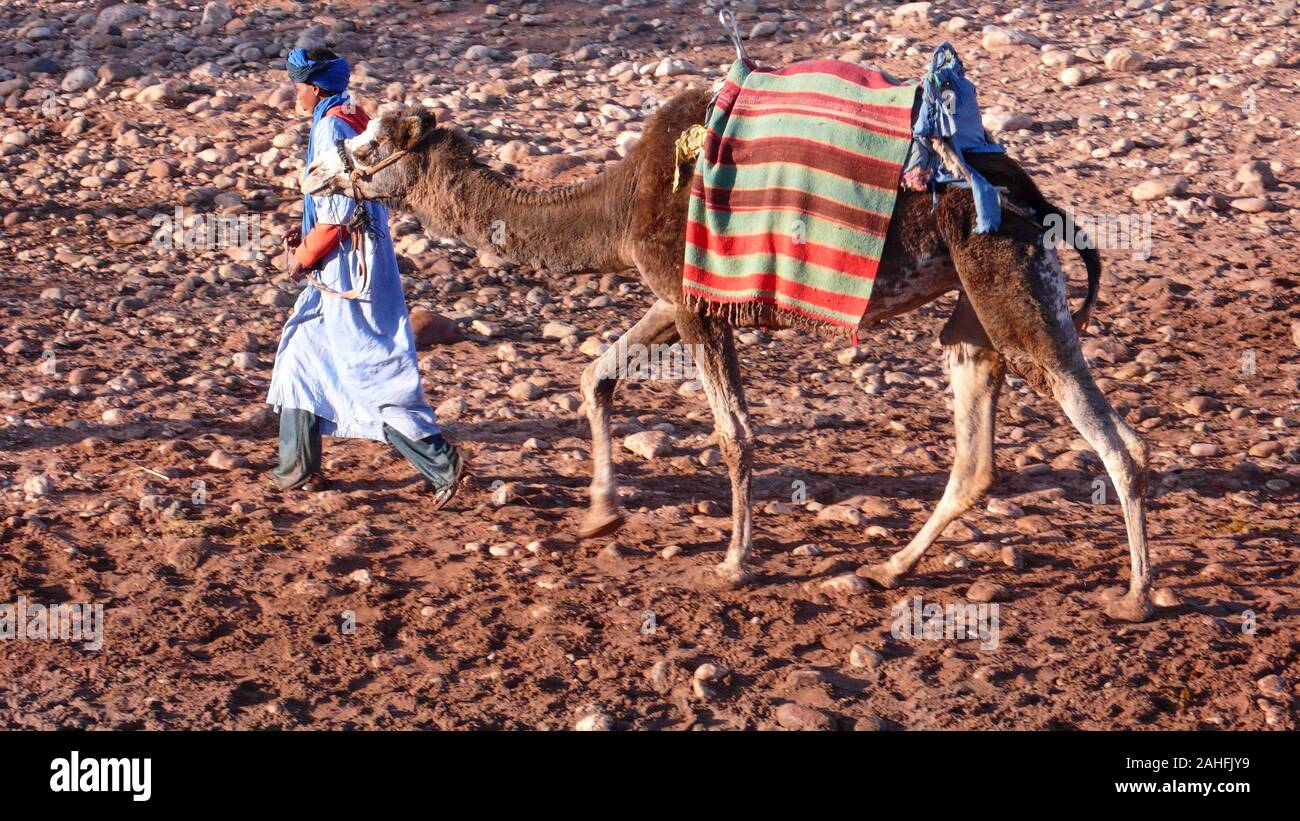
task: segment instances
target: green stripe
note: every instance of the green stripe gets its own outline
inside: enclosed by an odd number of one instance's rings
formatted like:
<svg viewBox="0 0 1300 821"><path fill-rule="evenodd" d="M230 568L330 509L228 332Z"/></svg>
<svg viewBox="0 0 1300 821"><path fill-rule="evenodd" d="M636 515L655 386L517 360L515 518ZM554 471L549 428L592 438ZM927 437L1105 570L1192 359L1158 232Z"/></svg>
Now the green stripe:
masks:
<svg viewBox="0 0 1300 821"><path fill-rule="evenodd" d="M734 81L750 90L792 93L817 93L853 102L908 109L909 116L917 87L913 85L886 89L870 89L829 74L809 73L790 75L779 75L768 72L756 72L747 80Z"/></svg>
<svg viewBox="0 0 1300 821"><path fill-rule="evenodd" d="M803 239L812 243L851 252L863 256L879 259L883 250L884 238L796 212L771 210L734 212L708 212L707 221L699 221L709 229L710 233L733 236L770 233L783 235L793 240L799 235L797 221L802 219L804 224Z"/></svg>
<svg viewBox="0 0 1300 821"><path fill-rule="evenodd" d="M904 137L891 137L833 120L834 112L820 110L817 101L791 99L789 104L809 107L811 113L746 116L715 110L709 124L724 140L793 137L809 141L814 152L819 144L861 157L864 163L874 161L902 167L911 140ZM739 167L710 165L702 154L696 167L707 187L761 192L775 187L814 193L818 198L848 206L886 220L893 214L897 187L878 188L792 161L749 163ZM775 205L756 211L724 212L706 210L702 196L690 197L689 217L705 226L712 236L773 235L802 239L833 252L839 250L878 263L886 241L852 225L845 225ZM687 243L684 259L725 283L730 278L764 275L818 289L830 300L869 299L875 282L848 273L763 250L729 257ZM760 99L763 91L827 95L853 104L867 104L910 111L915 87L872 90L828 74L805 74L785 77L763 72L754 73L738 60L729 73L729 79ZM709 287L688 278L686 285L697 292L741 304L763 298L839 325L856 326L861 315L819 306L758 287L735 291Z"/></svg>
<svg viewBox="0 0 1300 821"><path fill-rule="evenodd" d="M709 271L712 275L722 278L774 273L781 279L813 286L823 291L866 299L870 296L875 280L859 277L849 276L840 271L808 263L778 254L758 253L726 257L708 254L705 250L688 243L686 247L686 262ZM725 265L725 269L717 268L720 263Z"/></svg>
<svg viewBox="0 0 1300 821"><path fill-rule="evenodd" d="M802 139L863 157L901 166L910 145L910 138L886 136L869 130L865 127L851 125L816 113L800 114L778 114L759 116L748 116L733 112L722 136L748 140L782 137Z"/></svg>
<svg viewBox="0 0 1300 821"><path fill-rule="evenodd" d="M818 196L861 208L886 217L892 215L895 189L879 189L843 177L795 163L776 162L738 166L709 166L702 159L699 169L707 186L724 189L762 189L780 187L813 192Z"/></svg>

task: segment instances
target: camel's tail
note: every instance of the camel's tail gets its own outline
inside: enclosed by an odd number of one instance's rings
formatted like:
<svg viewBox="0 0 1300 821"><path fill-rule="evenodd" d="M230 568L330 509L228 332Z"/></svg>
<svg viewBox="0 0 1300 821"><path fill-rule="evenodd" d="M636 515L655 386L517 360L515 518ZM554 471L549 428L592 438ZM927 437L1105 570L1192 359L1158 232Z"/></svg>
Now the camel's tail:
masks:
<svg viewBox="0 0 1300 821"><path fill-rule="evenodd" d="M1092 311L1098 299L1102 269L1100 254L1086 233L1075 227L1072 233L1065 234L1074 237L1073 246L1083 260L1087 273L1087 292L1082 306L1072 315L1075 327L1080 334L1084 332L1089 322ZM1069 214L1040 196L1040 201L1033 206L1041 214L1055 214L1065 226L1071 219Z"/></svg>
<svg viewBox="0 0 1300 821"><path fill-rule="evenodd" d="M1080 333L1085 330L1098 297L1102 270L1100 255L1087 234L1068 224L1072 221L1069 214L1046 199L1033 180L1017 162L1004 153L971 153L966 155L967 162L993 183L1007 188L1008 197L1014 202L1029 206L1038 220L1045 220L1048 215L1056 215L1066 236L1074 236L1074 249L1080 254L1086 268L1088 281L1087 293L1083 305L1073 315L1074 324ZM1038 227L1044 227L1041 221Z"/></svg>

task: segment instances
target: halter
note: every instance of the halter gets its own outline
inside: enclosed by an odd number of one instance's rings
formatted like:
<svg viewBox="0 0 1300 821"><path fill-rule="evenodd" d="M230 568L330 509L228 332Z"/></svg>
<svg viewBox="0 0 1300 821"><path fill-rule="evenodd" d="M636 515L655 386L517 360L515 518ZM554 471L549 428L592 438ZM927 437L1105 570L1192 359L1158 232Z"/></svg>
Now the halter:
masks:
<svg viewBox="0 0 1300 821"><path fill-rule="evenodd" d="M348 291L340 292L330 288L322 283L309 271L304 272L309 283L316 289L326 295L342 299L355 299L366 291L369 281L364 244L367 236L377 237L378 233L369 211L365 206L366 200L361 196L360 185L380 171L408 155L410 151L405 149L394 152L372 166L364 166L358 163L348 150L345 139L337 139L335 143L335 149L342 165L350 180L352 191L352 198L357 204L353 217L347 226L348 236L356 241L354 249L358 254L359 283Z"/></svg>

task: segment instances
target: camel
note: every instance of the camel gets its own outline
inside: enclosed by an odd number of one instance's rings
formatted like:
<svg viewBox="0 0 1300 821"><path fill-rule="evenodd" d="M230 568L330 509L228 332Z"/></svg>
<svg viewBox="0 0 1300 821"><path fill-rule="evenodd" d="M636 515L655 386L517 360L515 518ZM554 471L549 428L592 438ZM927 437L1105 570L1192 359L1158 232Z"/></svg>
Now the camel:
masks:
<svg viewBox="0 0 1300 821"><path fill-rule="evenodd" d="M688 127L704 122L709 93L688 89L664 104L648 118L642 136L621 161L583 182L542 191L524 190L477 160L471 141L421 107L402 109L372 120L367 129L303 171L304 192L331 192L380 201L412 212L432 235L452 238L560 273L609 272L635 268L657 299L620 340L586 368L580 382L592 435L593 470L589 509L578 534L585 539L611 534L622 526L610 432L612 400L617 382L613 359L622 345L684 342L705 353L695 364L715 422L715 430L730 478L732 528L724 559L713 568L724 584L738 585L750 580L752 435L731 326L687 307L681 292L689 185L673 191L675 139ZM1055 250L1041 240L1043 216L1064 213L1047 201L1023 169L1005 154L974 154L967 160L1020 207L1004 209L1002 227L994 233L974 233L975 209L969 190L946 186L933 208L931 194L900 191L862 330L958 290L958 300L940 335L954 399L955 458L942 498L913 540L883 563L860 566L856 574L885 588L895 588L948 526L995 483L994 426L999 392L1007 369L1022 376L1039 394L1053 398L1102 460L1121 501L1131 561L1129 590L1104 606L1107 616L1120 621L1143 621L1152 614L1144 497L1147 486L1147 447L1112 407L1092 379L1078 341L1097 296L1101 262L1095 250L1080 249L1089 276L1085 304L1072 316L1067 305L1067 283Z"/></svg>

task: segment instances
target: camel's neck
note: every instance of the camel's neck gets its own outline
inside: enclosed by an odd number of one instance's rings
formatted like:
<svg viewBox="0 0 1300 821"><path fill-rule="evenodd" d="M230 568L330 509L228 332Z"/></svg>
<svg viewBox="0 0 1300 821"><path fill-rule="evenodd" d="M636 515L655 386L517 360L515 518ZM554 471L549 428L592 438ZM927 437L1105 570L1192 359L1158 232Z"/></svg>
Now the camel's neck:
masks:
<svg viewBox="0 0 1300 821"><path fill-rule="evenodd" d="M626 258L624 238L629 221L633 185L627 164L623 164L578 185L537 192L521 190L490 169L475 165L447 173L426 175L407 199L416 215L430 231L461 240L483 250L559 272L615 270L633 264Z"/></svg>

